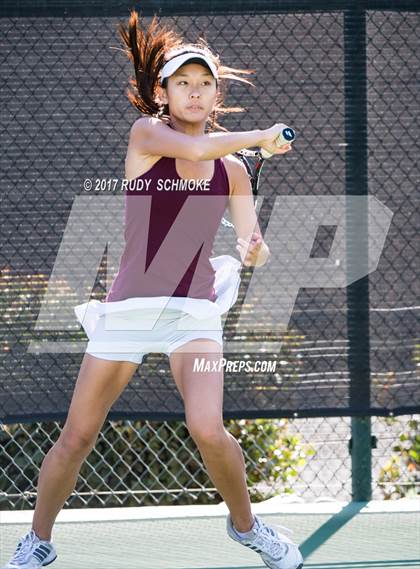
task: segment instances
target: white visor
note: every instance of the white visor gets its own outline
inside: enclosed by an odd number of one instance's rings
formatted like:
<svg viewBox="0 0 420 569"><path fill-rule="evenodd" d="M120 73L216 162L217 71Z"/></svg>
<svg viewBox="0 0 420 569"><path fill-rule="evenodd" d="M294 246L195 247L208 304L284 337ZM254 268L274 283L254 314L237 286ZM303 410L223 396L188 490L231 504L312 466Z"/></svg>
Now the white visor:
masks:
<svg viewBox="0 0 420 569"><path fill-rule="evenodd" d="M162 83L164 79L170 76L174 73L187 61L194 58L197 58L202 60L206 63L215 79L218 79L218 75L216 67L209 57L198 53L192 52L188 52L175 57L166 63L163 67L160 73L160 83Z"/></svg>

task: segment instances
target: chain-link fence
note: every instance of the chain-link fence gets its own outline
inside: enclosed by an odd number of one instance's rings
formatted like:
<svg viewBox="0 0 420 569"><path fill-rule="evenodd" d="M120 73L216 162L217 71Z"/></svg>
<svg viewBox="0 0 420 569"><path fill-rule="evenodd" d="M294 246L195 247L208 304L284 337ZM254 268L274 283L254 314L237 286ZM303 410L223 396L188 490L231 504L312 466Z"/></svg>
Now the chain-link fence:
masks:
<svg viewBox="0 0 420 569"><path fill-rule="evenodd" d="M222 499L209 479L196 446L189 434L184 422L107 421L100 434L96 446L83 465L74 491L64 505L70 508L219 503ZM287 420L239 421L227 421L226 428L241 442L247 470L248 486L252 501L260 501L276 495L306 501L340 500L347 501L351 499L351 487L349 443L351 432L350 418L344 417ZM393 499L417 494L420 482L418 454L420 445L418 434L419 416L402 416L395 418L373 418L372 431L377 439L372 462L372 499ZM31 509L35 506L36 483L43 458L59 436L63 424L46 422L29 425L23 424L7 426L0 435L3 450L1 460L2 477L0 509Z"/></svg>
<svg viewBox="0 0 420 569"><path fill-rule="evenodd" d="M244 303L252 272L244 270L239 300L224 323L225 341L238 339L238 313L245 314L241 342L282 341L281 352L268 353L250 348L248 356L276 361L275 373L237 375L226 373L226 417L321 417L289 421L286 429L302 435L302 464L292 456L289 482L276 480L285 464L278 455L268 466L273 470L257 472L266 459L250 444L246 459L256 478L249 483L256 493L272 475L273 485L263 491L292 491L308 499L323 496L348 498L350 479L348 445L350 419L321 416L410 414L418 411L418 285L415 248L418 170L418 45L419 15L414 2L357 4L357 15L347 3L286 3L280 8L231 4L230 13L215 4L177 8L168 2L161 20L181 32L188 41L203 35L227 65L256 69L254 88L230 84L226 102L246 107L247 111L222 120L228 130L252 130L285 121L296 129L298 138L287 159L270 161L265 165L260 193L266 198L260 211L261 228L268 231L277 199L291 222L284 233L275 234L293 258L301 243L300 227L310 222L305 208L293 197L304 196L312 208L324 200L369 194L370 228L376 230L368 271L349 285L320 286L317 279L326 266L319 264L312 282L299 285L286 333L270 330L270 312L256 313L258 302ZM116 25L129 15L120 3L74 3L63 11L57 2L49 13L45 3L4 4L1 10L2 135L1 250L1 401L3 422L2 495L7 508L33 506L32 485L45 452L58 436L59 424L25 422L65 419L86 340L75 321L72 308L90 297L102 300L118 264L118 241L106 238L113 227L115 210L101 217L101 241L96 242L97 266L85 267L79 241L84 229L75 221L69 269L85 277L77 291L65 273L52 283L50 278L66 236L76 198L84 198L82 184L85 179L122 177L128 130L137 116L123 95L132 69L118 48ZM170 376L168 363L152 353L112 410L110 418L171 419L172 422L122 423L117 437L114 422L107 423L81 477L78 493L69 500L69 505L164 503L215 498L182 422L183 406ZM313 224L314 235L306 259L333 260L338 268L343 260L335 256L334 242L340 226L335 215L322 215ZM380 497L379 465L390 456L384 441L392 445L396 434L384 419L374 418L378 433L378 449L374 450L376 478L374 493ZM400 474L382 473L388 489L397 483L409 488L419 469L418 461L403 463ZM267 274L266 289L282 303L285 285L278 267ZM215 242L215 254L232 254L236 236L221 227ZM136 479L137 453L126 463L118 459L138 444L140 453L149 452L142 478ZM388 230L375 205L380 202L393 214ZM165 460L147 446L160 445L160 431L164 431ZM150 22L153 6L142 3L146 26ZM364 30L356 25L363 21L367 32L354 46L351 39ZM99 460L92 471L88 465L93 456ZM158 481L165 472L168 479L165 488ZM185 445L186 461L176 458ZM358 397L358 381L362 381L363 398ZM325 202L333 213L338 202ZM41 307L50 306L46 319Z"/></svg>

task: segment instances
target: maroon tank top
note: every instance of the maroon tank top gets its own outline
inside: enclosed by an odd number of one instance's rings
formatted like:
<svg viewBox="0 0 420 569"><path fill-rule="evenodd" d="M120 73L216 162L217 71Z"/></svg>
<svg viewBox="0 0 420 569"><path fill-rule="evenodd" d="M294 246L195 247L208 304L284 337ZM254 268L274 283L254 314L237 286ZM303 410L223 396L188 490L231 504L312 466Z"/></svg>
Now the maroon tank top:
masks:
<svg viewBox="0 0 420 569"><path fill-rule="evenodd" d="M221 158L214 160L214 173L212 179L198 181L181 178L177 172L175 158L161 157L147 172L130 181L125 193L124 229L125 245L117 273L104 302L114 302L136 297L175 296L207 299L214 302L217 298L214 287L215 272L209 260L217 231L229 200L229 182L226 170Z"/></svg>

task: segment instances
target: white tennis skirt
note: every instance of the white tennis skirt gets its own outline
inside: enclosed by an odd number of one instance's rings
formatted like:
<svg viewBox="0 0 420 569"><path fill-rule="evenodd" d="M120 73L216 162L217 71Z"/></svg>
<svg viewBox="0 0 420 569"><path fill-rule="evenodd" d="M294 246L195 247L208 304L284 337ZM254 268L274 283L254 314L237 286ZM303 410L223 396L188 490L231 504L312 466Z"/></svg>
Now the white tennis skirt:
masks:
<svg viewBox="0 0 420 569"><path fill-rule="evenodd" d="M102 302L95 300L74 307L76 317L84 329L89 339L85 352L99 358L117 361L127 361L140 364L147 353L153 352L164 353L168 356L176 349L192 340L200 339L215 340L223 349L223 329L221 316L230 309L237 300L240 281L241 262L227 254L209 259L215 271L215 281L214 286L217 297L215 303L209 300L184 297L137 297L115 302ZM200 352L200 347L196 344L190 349L195 353Z"/></svg>

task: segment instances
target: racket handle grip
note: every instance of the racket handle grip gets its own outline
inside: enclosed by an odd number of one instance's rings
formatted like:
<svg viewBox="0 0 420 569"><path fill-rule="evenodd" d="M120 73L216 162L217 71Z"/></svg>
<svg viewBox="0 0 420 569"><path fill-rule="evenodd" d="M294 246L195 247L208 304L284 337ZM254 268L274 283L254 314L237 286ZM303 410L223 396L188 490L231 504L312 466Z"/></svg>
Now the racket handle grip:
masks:
<svg viewBox="0 0 420 569"><path fill-rule="evenodd" d="M295 138L295 131L291 128L285 125L281 132L276 139L275 143L279 147L286 144L293 142ZM264 159L270 158L273 154L269 152L262 148L261 149L261 154Z"/></svg>

